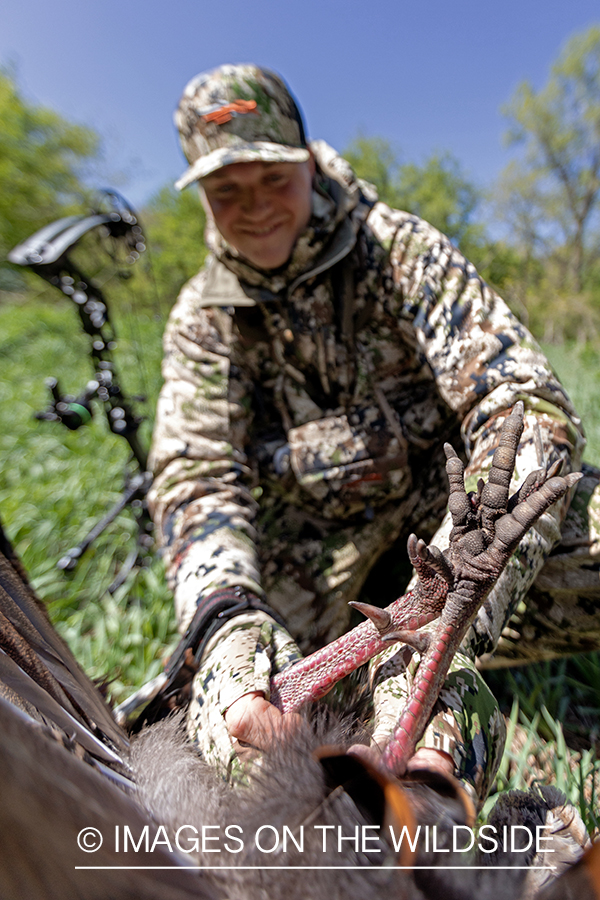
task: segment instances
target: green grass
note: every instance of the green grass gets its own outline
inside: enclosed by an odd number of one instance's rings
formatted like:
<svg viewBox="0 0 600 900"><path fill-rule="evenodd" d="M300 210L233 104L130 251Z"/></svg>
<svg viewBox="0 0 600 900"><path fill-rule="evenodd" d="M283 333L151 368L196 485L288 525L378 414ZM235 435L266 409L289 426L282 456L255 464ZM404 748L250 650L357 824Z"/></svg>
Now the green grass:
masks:
<svg viewBox="0 0 600 900"><path fill-rule="evenodd" d="M59 376L64 391L77 393L93 374L87 354L87 339L80 333L75 307L50 289L26 300L7 296L0 300L0 400L4 424L0 437L0 516L39 593L46 601L54 621L91 677L110 679L110 693L117 702L160 669L161 661L176 640L172 606L159 559L137 572L111 597L105 591L134 542L135 528L131 512L123 512L83 558L73 575L56 570L56 561L87 532L118 497L129 456L126 443L110 433L99 408L91 424L73 433L55 424L35 421L33 414L47 405L44 377ZM580 803L589 824L594 827L597 768L593 749L600 740L600 655L592 654L490 675L511 720L513 733L522 736L506 753L495 789L523 787L542 773ZM161 337L164 321L146 307L142 311L122 310L115 323L119 337L118 368L126 394L148 394L147 421L142 428L142 442L149 444L152 414L160 386ZM600 466L600 420L595 399L600 387L600 352L588 346L547 346L543 347L585 421L588 440L586 459Z"/></svg>
<svg viewBox="0 0 600 900"><path fill-rule="evenodd" d="M50 290L34 300L0 303L0 407L3 412L3 428L0 437L0 516L40 596L48 603L51 616L92 678L110 678L110 693L118 701L146 678L157 674L167 647L175 641L175 627L171 598L166 588L160 559L140 571L111 597L105 591L135 542L136 528L131 510L122 512L84 556L72 575L56 569L56 563L72 545L76 544L119 497L130 455L126 441L111 434L98 403L92 423L73 433L57 424L35 421L33 413L46 407L48 397L43 378L53 374L60 379L62 391L77 394L94 373L87 352L87 338L81 334L75 307ZM133 317L127 309L115 323L120 340L117 352L119 376L128 396L147 393L146 420L140 429L143 443L149 445L153 412L160 385L161 334L165 323L147 311Z"/></svg>
<svg viewBox="0 0 600 900"><path fill-rule="evenodd" d="M583 422L588 444L584 456L586 461L600 467L600 348L590 344L585 345L572 343L559 345L543 343L542 348L554 369L567 389L577 411Z"/></svg>
<svg viewBox="0 0 600 900"><path fill-rule="evenodd" d="M522 695L518 694L514 699L507 726L506 750L503 757L494 787L481 812L481 819L485 820L501 792L517 789L524 790L537 784L553 784L563 791L569 800L580 810L589 833L596 836L600 830L600 815L598 811L598 797L600 789L600 763L593 748L585 748L574 752L567 744L560 721L555 720L545 706L541 705L532 717L528 717L518 705ZM549 734L548 740L540 735L547 730Z"/></svg>

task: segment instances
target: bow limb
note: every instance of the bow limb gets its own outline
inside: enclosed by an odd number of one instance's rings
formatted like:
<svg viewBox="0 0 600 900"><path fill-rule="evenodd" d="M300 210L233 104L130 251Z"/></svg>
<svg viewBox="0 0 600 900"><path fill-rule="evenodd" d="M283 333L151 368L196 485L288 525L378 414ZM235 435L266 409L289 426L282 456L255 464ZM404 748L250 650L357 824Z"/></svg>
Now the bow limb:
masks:
<svg viewBox="0 0 600 900"><path fill-rule="evenodd" d="M107 299L101 289L86 276L71 259L69 254L86 234L98 228L105 229L107 234L126 248L128 262L134 262L145 248L145 240L137 218L124 199L114 191L104 191L109 203L109 210L95 212L88 216L69 216L44 227L10 252L7 259L14 264L27 267L71 299L76 304L82 328L90 338L90 351L96 375L77 399L61 397L56 380L50 386L54 398L48 411L40 417L61 421L73 430L89 419L91 412L89 402L95 395L102 401L111 431L126 439L142 473L147 468L147 453L141 445L137 433L142 418L134 413L130 402L121 388L114 359L114 351L117 345L115 332L110 319Z"/></svg>

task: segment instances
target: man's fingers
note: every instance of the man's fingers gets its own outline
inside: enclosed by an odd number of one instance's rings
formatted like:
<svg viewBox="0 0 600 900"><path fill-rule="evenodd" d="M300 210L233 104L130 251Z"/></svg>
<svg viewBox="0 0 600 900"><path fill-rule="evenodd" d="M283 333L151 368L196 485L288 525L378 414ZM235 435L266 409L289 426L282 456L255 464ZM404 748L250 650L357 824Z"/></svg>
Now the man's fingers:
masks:
<svg viewBox="0 0 600 900"><path fill-rule="evenodd" d="M266 700L261 692L252 692L241 697L231 705L225 714L225 721L231 737L243 743L251 745L260 749L268 749L274 741L283 739L298 728L305 725L303 718L295 713L291 713L284 715L274 706Z"/></svg>
<svg viewBox="0 0 600 900"><path fill-rule="evenodd" d="M231 736L241 742L262 748L269 740L274 728L277 728L278 722L282 714L266 700L261 692L252 692L241 697L231 705L225 714L225 721Z"/></svg>

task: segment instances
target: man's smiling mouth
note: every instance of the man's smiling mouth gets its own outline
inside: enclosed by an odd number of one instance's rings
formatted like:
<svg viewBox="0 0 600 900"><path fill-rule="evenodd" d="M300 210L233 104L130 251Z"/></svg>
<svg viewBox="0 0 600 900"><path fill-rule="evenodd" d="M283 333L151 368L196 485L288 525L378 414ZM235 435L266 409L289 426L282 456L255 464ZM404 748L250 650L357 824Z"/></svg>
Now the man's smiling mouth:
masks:
<svg viewBox="0 0 600 900"><path fill-rule="evenodd" d="M281 227L285 223L281 222L262 228L253 228L251 229L247 228L241 229L240 233L247 237L260 237L267 236Z"/></svg>

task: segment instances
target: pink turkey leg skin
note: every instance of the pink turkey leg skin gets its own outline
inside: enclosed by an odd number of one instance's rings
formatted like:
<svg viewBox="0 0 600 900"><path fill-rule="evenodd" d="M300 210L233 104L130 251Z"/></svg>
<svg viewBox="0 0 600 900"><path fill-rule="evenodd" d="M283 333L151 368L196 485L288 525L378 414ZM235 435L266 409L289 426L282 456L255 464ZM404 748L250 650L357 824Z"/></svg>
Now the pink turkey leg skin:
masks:
<svg viewBox="0 0 600 900"><path fill-rule="evenodd" d="M466 599L462 594L460 604L452 603L457 594L450 594L447 606L444 610L435 632L431 636L431 643L417 670L410 696L397 724L392 738L388 743L383 753L381 762L384 767L398 776L405 774L408 761L415 752L416 745L424 731L453 659L480 605L479 597ZM457 615L457 605L461 611Z"/></svg>
<svg viewBox="0 0 600 900"><path fill-rule="evenodd" d="M371 621L365 621L349 632L326 646L274 676L271 680L271 702L285 713L298 710L305 703L320 699L338 682L390 645L389 641L383 640L377 629ZM385 609L391 618L390 632L398 630L415 631L438 617L445 602L449 586L439 578L436 584L437 589L435 598L429 596L425 604L418 588L399 598Z"/></svg>

